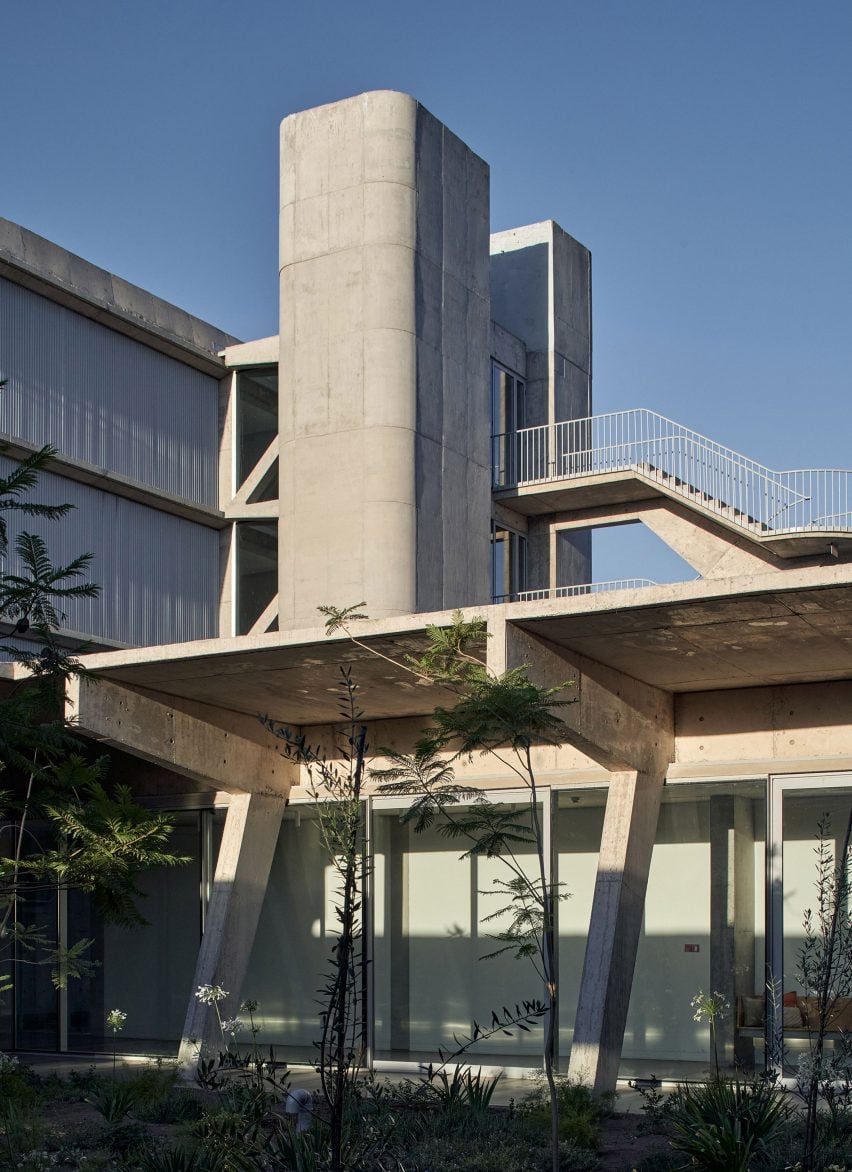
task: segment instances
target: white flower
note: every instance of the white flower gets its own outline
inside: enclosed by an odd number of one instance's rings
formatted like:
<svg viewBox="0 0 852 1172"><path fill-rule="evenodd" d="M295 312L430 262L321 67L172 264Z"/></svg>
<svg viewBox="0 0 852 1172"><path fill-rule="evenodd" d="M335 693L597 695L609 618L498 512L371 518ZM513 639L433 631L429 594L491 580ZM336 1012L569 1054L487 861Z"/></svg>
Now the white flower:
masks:
<svg viewBox="0 0 852 1172"><path fill-rule="evenodd" d="M243 1023L239 1017L235 1017L235 1018L222 1021L221 1026L223 1033L234 1035L243 1029Z"/></svg>
<svg viewBox="0 0 852 1172"><path fill-rule="evenodd" d="M220 986L203 985L198 987L195 996L201 1002L207 1004L214 1004L226 998L229 994Z"/></svg>
<svg viewBox="0 0 852 1172"><path fill-rule="evenodd" d="M127 1019L127 1013L117 1008L110 1011L106 1017L106 1023L108 1027L114 1031L123 1029L124 1024Z"/></svg>
<svg viewBox="0 0 852 1172"><path fill-rule="evenodd" d="M697 994L691 1000L690 1005L694 1009L693 1020L697 1022L708 1021L713 1025L717 1019L722 1020L727 1016L730 1009L730 1004L724 994L718 990L711 993L706 993L700 989Z"/></svg>

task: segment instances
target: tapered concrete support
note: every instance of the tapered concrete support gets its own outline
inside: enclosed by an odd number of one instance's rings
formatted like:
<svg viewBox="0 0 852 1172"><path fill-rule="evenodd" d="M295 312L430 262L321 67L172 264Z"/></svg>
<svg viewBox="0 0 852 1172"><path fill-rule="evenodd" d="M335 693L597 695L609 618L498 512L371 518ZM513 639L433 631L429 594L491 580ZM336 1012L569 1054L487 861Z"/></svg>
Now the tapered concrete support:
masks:
<svg viewBox="0 0 852 1172"><path fill-rule="evenodd" d="M524 664L534 681L552 687L572 678L565 698L576 700L558 713L566 725L565 739L611 772L591 917L578 1003L569 1070L571 1077L603 1090L614 1089L620 1058L665 771L674 754L674 715L671 695L537 638L510 622L496 617L489 619L488 667L496 674Z"/></svg>
<svg viewBox="0 0 852 1172"><path fill-rule="evenodd" d="M242 794L231 798L218 856L212 893L208 907L179 1054L179 1062L186 1072L194 1071L199 1045L208 1053L214 1054L224 1047L214 1007L195 998L195 990L201 985L219 985L229 992L229 998L219 1006L224 1017L236 1017L242 994L244 980L264 899L285 805L282 797Z"/></svg>
<svg viewBox="0 0 852 1172"><path fill-rule="evenodd" d="M596 1091L613 1090L616 1082L644 908L645 895L663 785L663 776L626 772L613 775L609 787L590 924L578 1002L573 1043L570 1056L569 1077L592 1086Z"/></svg>

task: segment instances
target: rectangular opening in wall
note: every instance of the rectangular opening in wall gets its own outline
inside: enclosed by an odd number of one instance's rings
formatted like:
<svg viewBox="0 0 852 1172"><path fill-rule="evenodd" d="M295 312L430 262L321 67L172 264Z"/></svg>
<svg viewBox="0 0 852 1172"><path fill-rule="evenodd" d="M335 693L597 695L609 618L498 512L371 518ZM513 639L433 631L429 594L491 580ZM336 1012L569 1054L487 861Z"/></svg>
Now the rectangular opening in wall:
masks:
<svg viewBox="0 0 852 1172"><path fill-rule="evenodd" d="M492 581L492 597L495 602L512 600L526 589L526 538L522 535L492 523L491 559Z"/></svg>
<svg viewBox="0 0 852 1172"><path fill-rule="evenodd" d="M235 528L236 554L236 635L249 633L275 596L278 588L278 556L277 523L273 521L255 522L238 522Z"/></svg>
<svg viewBox="0 0 852 1172"><path fill-rule="evenodd" d="M519 476L517 431L526 426L526 386L524 380L492 361L491 397L492 463L494 484L510 484L515 482Z"/></svg>
<svg viewBox="0 0 852 1172"><path fill-rule="evenodd" d="M237 488L243 484L278 432L278 372L276 366L237 371ZM277 495L277 482L272 492L272 485L267 485L266 490L270 495L256 496L259 489L255 490L255 500L273 500Z"/></svg>

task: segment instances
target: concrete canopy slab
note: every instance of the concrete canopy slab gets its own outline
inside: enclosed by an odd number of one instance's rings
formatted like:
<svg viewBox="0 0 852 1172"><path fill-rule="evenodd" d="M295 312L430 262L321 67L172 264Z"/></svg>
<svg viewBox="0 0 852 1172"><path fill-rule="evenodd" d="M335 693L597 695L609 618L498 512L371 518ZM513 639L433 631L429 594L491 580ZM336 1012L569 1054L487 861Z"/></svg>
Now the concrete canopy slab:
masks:
<svg viewBox="0 0 852 1172"><path fill-rule="evenodd" d="M560 599L469 608L465 614L485 616L496 631L504 620L553 645L661 689L678 693L852 678L852 565L832 565L726 580L688 582ZM86 666L95 674L137 688L251 715L265 713L296 725L336 722L339 667L352 668L366 720L424 715L453 699L447 691L422 684L398 663L424 650L427 624L450 625L453 612L443 611L351 624L360 647L341 634L328 639L322 628L86 655Z"/></svg>
<svg viewBox="0 0 852 1172"><path fill-rule="evenodd" d="M576 599L511 607L511 619L529 632L658 687L677 692L852 678L852 574L847 566L806 569L730 580L722 583L700 581Z"/></svg>
<svg viewBox="0 0 852 1172"><path fill-rule="evenodd" d="M351 668L366 720L423 715L454 699L448 691L422 683L400 664L407 656L421 654L427 644L423 620L450 622L450 612L435 615L411 616L407 626L404 620L353 624L353 633L368 646L361 648L342 635L327 639L322 628L292 633L276 633L85 656L86 666L97 675L136 688L255 716L263 714L297 726L337 722L340 668Z"/></svg>

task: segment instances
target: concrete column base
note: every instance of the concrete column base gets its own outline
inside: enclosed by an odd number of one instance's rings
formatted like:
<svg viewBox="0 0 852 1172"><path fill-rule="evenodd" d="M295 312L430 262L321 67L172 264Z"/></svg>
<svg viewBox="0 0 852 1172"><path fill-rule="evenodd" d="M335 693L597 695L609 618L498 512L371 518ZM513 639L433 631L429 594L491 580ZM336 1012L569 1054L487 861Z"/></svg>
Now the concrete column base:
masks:
<svg viewBox="0 0 852 1172"><path fill-rule="evenodd" d="M615 1089L643 913L649 870L664 777L637 772L613 773L607 800L596 882L569 1065L569 1077L602 1092Z"/></svg>
<svg viewBox="0 0 852 1172"><path fill-rule="evenodd" d="M217 861L212 895L208 906L205 929L200 946L179 1053L179 1063L187 1077L194 1072L199 1049L214 1055L224 1048L214 1006L199 1002L194 994L201 985L221 985L230 995L221 1008L225 1017L236 1017L244 980L264 899L286 800L276 795L240 794L231 798Z"/></svg>

